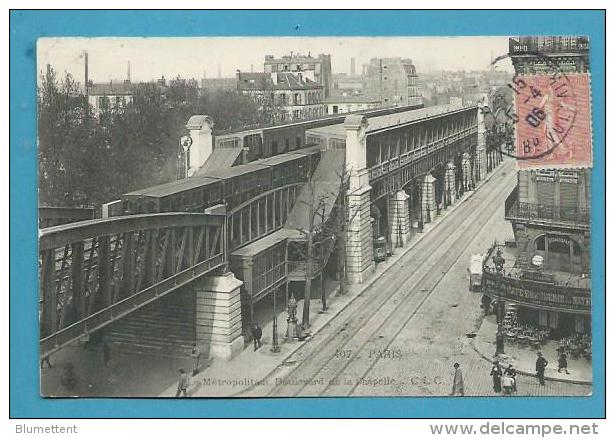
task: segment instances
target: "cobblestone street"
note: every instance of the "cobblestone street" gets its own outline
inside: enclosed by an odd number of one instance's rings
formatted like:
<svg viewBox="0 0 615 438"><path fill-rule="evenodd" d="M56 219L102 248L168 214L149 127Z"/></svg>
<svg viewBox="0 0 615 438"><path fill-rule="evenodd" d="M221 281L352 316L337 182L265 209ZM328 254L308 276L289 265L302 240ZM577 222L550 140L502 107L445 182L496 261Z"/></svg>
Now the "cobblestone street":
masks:
<svg viewBox="0 0 615 438"><path fill-rule="evenodd" d="M510 224L504 220L503 199L515 182L510 161L459 208L443 219L437 231L429 235L400 259L390 272L384 274L359 298L286 362L291 366L278 368L263 385L250 391L245 395L294 396L444 396L451 392L453 363L459 362L463 370L466 396L494 396L490 373L491 364L474 349L473 338L483 318L480 302L481 294L469 292L467 268L472 254L483 253L496 238L501 241L512 236ZM517 396L540 395L558 395L581 396L590 394L591 386L549 381L542 387L534 377L519 375ZM377 295L389 297L382 302L375 300Z"/></svg>

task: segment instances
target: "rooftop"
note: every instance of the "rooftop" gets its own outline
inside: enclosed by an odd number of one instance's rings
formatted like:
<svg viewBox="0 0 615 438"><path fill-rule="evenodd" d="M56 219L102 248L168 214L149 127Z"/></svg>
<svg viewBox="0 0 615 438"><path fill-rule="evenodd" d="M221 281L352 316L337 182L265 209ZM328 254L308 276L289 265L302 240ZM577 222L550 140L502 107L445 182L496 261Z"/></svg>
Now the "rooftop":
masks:
<svg viewBox="0 0 615 438"><path fill-rule="evenodd" d="M441 116L450 113L465 110L471 107L463 107L459 105L452 105L448 104L411 110L403 112L395 113L372 117L368 118L367 133L372 133L395 126L404 125L415 122ZM346 134L345 132L344 123L340 123L333 125L311 129L307 132L319 135L323 135L333 137L345 138Z"/></svg>
<svg viewBox="0 0 615 438"><path fill-rule="evenodd" d="M103 96L112 95L130 95L134 94L134 84L127 82L112 82L108 83L93 83L89 85L88 90L88 95L99 95Z"/></svg>
<svg viewBox="0 0 615 438"><path fill-rule="evenodd" d="M359 94L345 94L347 95L339 94L335 94L326 98L325 101L327 103L380 103L380 98L376 96Z"/></svg>
<svg viewBox="0 0 615 438"><path fill-rule="evenodd" d="M123 196L144 196L158 198L167 196L181 191L188 190L199 187L212 182L217 181L217 179L205 177L192 177L153 186L127 193Z"/></svg>
<svg viewBox="0 0 615 438"><path fill-rule="evenodd" d="M257 73L247 73L239 72L237 77L238 81L238 88L241 90L253 90L258 91L266 89L269 90L312 90L323 89L322 85L304 76L299 79L299 75L288 72L273 73L277 78L277 82L273 81L272 74L259 72Z"/></svg>
<svg viewBox="0 0 615 438"><path fill-rule="evenodd" d="M274 246L288 238L288 234L285 229L281 229L258 240L252 243L234 251L231 254L231 256L236 256L251 257L257 255L262 252Z"/></svg>

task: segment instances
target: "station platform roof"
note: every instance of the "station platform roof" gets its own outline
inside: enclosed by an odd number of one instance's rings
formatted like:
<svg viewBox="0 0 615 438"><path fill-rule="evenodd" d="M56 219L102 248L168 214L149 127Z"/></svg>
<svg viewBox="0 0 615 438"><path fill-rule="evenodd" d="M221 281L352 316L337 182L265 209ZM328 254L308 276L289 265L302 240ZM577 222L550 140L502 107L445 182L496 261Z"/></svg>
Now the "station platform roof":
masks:
<svg viewBox="0 0 615 438"><path fill-rule="evenodd" d="M289 234L286 229L281 229L262 238L250 244L236 250L231 253L231 257L235 256L238 257L252 257L259 254L283 241L287 239Z"/></svg>
<svg viewBox="0 0 615 438"><path fill-rule="evenodd" d="M371 117L368 118L368 124L366 132L371 133L398 126L420 121L471 108L467 106L465 107L458 105L438 105L429 107ZM319 135L331 138L345 138L346 134L343 122L336 124L307 130L307 134L312 134Z"/></svg>

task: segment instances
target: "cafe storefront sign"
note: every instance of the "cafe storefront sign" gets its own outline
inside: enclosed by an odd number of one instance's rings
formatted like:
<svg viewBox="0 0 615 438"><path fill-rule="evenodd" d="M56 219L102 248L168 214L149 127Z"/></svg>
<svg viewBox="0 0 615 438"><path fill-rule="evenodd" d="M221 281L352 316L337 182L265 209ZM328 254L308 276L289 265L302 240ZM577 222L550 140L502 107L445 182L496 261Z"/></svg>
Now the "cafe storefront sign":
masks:
<svg viewBox="0 0 615 438"><path fill-rule="evenodd" d="M519 280L515 278L501 277L493 273L484 272L483 277L483 289L486 294L493 297L497 297L522 304L555 310L585 313L589 314L591 310L591 298L589 290L556 286L557 285L537 284Z"/></svg>

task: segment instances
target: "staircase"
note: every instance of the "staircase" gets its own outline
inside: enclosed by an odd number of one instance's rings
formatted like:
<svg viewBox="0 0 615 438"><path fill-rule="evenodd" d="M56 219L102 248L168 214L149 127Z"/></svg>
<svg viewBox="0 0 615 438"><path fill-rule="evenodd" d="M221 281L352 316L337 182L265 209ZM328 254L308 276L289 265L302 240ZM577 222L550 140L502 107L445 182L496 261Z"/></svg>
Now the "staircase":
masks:
<svg viewBox="0 0 615 438"><path fill-rule="evenodd" d="M191 288L185 288L169 294L112 324L106 331L106 335L115 350L133 353L146 354L151 354L159 356L186 357L190 355L195 338L195 294Z"/></svg>
<svg viewBox="0 0 615 438"><path fill-rule="evenodd" d="M334 223L337 212L336 206L341 187L341 175L344 171L345 164L345 149L330 149L323 152L321 159L311 178L310 182L302 189L292 209L284 226L285 229L294 231L298 229L309 230L310 204L311 200L316 201L323 199L324 204L321 212L330 226ZM310 273L307 272L306 262L297 260L289 261L289 270L288 277L293 281L303 281L309 276L313 278L325 267L333 251L337 236L329 236L334 238L327 239L322 259L318 263L314 262ZM306 244L303 236L298 236L299 244Z"/></svg>

